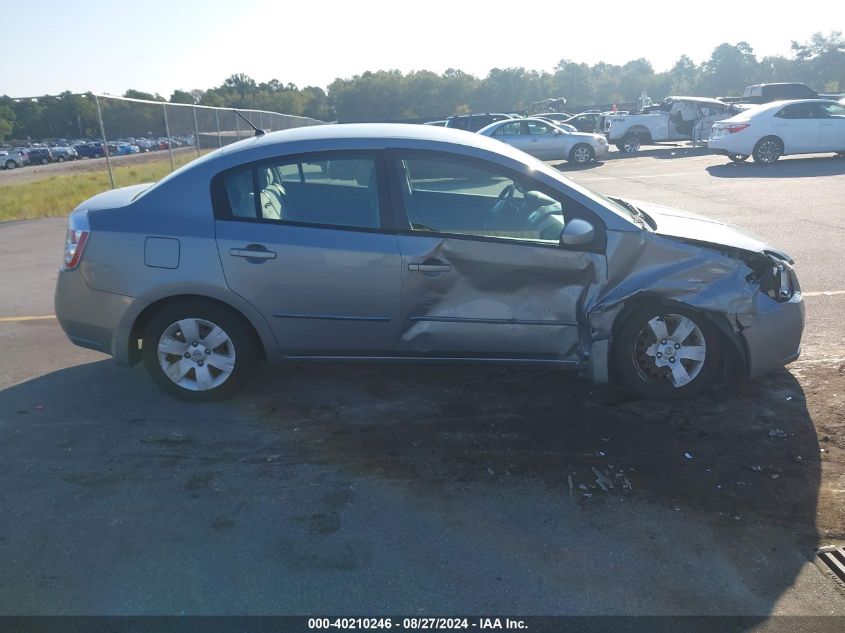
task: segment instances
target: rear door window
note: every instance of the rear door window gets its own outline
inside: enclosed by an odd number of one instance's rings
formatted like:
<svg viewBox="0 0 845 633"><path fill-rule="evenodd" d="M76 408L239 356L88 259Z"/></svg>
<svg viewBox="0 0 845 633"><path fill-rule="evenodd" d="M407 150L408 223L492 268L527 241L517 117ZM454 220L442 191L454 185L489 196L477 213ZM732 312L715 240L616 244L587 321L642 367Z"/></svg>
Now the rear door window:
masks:
<svg viewBox="0 0 845 633"><path fill-rule="evenodd" d="M215 213L218 219L263 221L367 229L380 229L380 201L376 160L368 156L332 156L323 158L291 159L263 162L228 171L216 177L212 187L214 193Z"/></svg>

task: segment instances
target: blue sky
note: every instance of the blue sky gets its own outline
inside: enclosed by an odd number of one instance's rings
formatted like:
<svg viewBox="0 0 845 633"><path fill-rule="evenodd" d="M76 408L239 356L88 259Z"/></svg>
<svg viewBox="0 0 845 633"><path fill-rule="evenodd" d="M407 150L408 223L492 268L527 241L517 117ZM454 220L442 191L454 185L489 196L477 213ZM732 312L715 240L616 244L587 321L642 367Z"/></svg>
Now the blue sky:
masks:
<svg viewBox="0 0 845 633"><path fill-rule="evenodd" d="M740 3L666 0L649 3L631 1L504 3L430 0L426 2L322 0L318 2L268 0L188 1L138 0L38 1L6 0L3 9L4 53L0 58L0 95L33 96L69 90L122 94L128 87L169 96L173 89L209 88L233 73L244 72L263 82L274 78L296 84L325 86L337 77L348 77L366 70L398 68L404 71L426 69L441 72L451 66L483 76L492 67L522 66L550 71L562 57L576 61L622 63L638 56L651 60L657 70L667 69L683 53L700 63L721 42L748 41L759 56L788 53L791 39L806 40L816 31L845 30L845 12L836 0L802 0L799 11L784 12L773 0L746 0ZM19 55L8 54L13 44L18 44Z"/></svg>

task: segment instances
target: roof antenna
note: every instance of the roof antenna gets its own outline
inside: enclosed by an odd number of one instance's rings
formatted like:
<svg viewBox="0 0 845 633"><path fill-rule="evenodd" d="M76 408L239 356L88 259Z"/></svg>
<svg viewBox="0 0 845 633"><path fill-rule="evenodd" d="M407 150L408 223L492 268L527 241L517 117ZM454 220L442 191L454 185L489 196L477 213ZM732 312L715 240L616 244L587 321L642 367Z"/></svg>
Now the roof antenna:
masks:
<svg viewBox="0 0 845 633"><path fill-rule="evenodd" d="M254 131L254 136L259 137L265 135L266 131L262 129L257 127L236 109L234 109L235 114L245 121Z"/></svg>

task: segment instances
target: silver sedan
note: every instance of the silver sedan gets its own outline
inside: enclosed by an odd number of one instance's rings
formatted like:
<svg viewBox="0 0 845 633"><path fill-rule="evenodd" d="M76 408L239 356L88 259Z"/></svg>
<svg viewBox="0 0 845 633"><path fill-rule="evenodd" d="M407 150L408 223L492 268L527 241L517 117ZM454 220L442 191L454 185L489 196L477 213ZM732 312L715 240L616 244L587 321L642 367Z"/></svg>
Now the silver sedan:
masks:
<svg viewBox="0 0 845 633"><path fill-rule="evenodd" d="M155 382L172 396L199 402L230 395L259 363L319 361L511 363L571 368L599 383L614 380L638 396L687 398L719 379L760 376L797 358L804 322L804 303L789 256L729 226L664 207L591 193L541 161L483 135L432 126L380 124L307 127L276 132L235 143L195 160L156 184L107 191L81 204L71 215L55 299L57 319L73 343L110 354L123 366L142 361Z"/></svg>
<svg viewBox="0 0 845 633"><path fill-rule="evenodd" d="M482 128L478 133L506 143L542 160L565 160L578 164L585 164L605 156L608 151L608 143L604 136L597 134L577 132L562 128L540 118L526 118L514 120L499 121Z"/></svg>

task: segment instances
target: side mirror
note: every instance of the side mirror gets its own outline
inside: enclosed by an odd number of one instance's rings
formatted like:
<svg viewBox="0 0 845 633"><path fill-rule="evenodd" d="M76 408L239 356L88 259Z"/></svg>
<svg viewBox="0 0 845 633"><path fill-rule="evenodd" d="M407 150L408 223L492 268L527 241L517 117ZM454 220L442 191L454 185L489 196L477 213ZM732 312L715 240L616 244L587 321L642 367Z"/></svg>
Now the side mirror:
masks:
<svg viewBox="0 0 845 633"><path fill-rule="evenodd" d="M588 244L594 240L595 236L595 228L590 222L578 218L574 218L566 223L560 237L560 246L582 246Z"/></svg>

